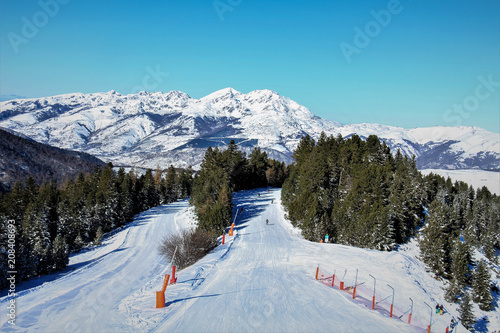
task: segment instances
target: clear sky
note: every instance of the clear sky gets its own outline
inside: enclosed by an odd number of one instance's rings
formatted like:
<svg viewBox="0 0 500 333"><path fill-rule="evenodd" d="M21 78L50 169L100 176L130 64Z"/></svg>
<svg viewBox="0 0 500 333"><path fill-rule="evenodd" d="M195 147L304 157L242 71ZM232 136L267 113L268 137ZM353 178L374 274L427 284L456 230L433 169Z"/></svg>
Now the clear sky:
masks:
<svg viewBox="0 0 500 333"><path fill-rule="evenodd" d="M245 93L258 89L271 89L304 105L320 117L345 123L378 123L408 128L439 125L450 126L477 126L500 133L500 1L424 0L274 1L266 0L146 0L139 1L49 0L0 0L0 94L38 97L77 92L88 93L115 90L125 95L138 90L159 91L180 90L197 99L219 89L230 87Z"/></svg>

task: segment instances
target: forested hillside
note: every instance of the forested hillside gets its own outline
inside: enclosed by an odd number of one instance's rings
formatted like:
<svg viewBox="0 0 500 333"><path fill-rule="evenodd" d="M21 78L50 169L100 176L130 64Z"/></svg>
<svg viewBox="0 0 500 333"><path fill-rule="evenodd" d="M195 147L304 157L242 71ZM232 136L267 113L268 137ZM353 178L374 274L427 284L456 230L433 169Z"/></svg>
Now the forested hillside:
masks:
<svg viewBox="0 0 500 333"><path fill-rule="evenodd" d="M25 181L31 176L38 185L52 180L58 184L62 183L67 178L74 178L81 172L91 172L96 167L102 167L106 164L97 158L85 153L66 150L50 146L25 138L10 133L0 128L0 192L8 192L17 181Z"/></svg>
<svg viewBox="0 0 500 333"><path fill-rule="evenodd" d="M490 193L487 188L475 190L463 182L452 182L432 173L424 178L417 169L415 159L404 156L398 151L393 157L388 147L375 136L369 136L365 142L355 135L349 138L327 136L323 134L317 142L309 137L302 138L293 156L296 162L290 166L290 177L283 183L282 200L291 222L302 230L304 237L311 240L318 241L328 235L331 242L381 250L391 250L408 241L414 236L418 237L421 253L421 258L437 278L449 279L447 296L452 301L458 302L472 286L475 301L479 303L482 309L489 309L493 306L489 286L489 275L485 273L487 262L474 262L472 255L474 250L482 251L491 262L498 262L497 252L500 248L500 198Z"/></svg>
<svg viewBox="0 0 500 333"><path fill-rule="evenodd" d="M192 183L192 170L176 170L171 166L164 176L162 170L147 170L145 174L140 176L132 170L127 174L122 167L117 173L109 163L104 169L96 168L90 175L81 173L74 179L69 180L59 187L53 182L44 184L40 186L30 177L25 184L18 182L10 192L0 197L0 274L7 273L8 239L8 224L15 225L15 266L18 273L17 278L21 280L42 274L51 273L66 267L70 252L79 250L88 245L99 244L104 234L131 221L135 214L156 206L190 196ZM0 287L4 287L7 281L3 274L0 279Z"/></svg>

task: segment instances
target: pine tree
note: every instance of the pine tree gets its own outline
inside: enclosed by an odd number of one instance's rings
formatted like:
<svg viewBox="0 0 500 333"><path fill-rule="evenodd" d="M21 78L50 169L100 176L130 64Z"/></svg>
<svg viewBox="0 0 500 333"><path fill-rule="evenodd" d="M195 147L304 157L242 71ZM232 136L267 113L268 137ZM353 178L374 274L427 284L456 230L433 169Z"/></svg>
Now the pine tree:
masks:
<svg viewBox="0 0 500 333"><path fill-rule="evenodd" d="M472 328L475 323L474 315L473 314L470 293L466 292L460 304L459 310L458 311L460 315L459 319L464 327L469 330L472 329Z"/></svg>
<svg viewBox="0 0 500 333"><path fill-rule="evenodd" d="M490 286L491 282L487 264L485 260L481 260L478 265L473 275L472 287L474 292L474 301L479 304L480 309L484 311L488 311L492 309L493 305L493 298L490 291Z"/></svg>
<svg viewBox="0 0 500 333"><path fill-rule="evenodd" d="M175 202L178 198L177 184L178 184L176 175L176 171L174 167L171 165L170 166L167 170L165 181L166 195L165 193L166 203Z"/></svg>
<svg viewBox="0 0 500 333"><path fill-rule="evenodd" d="M462 293L462 290L466 287L467 283L470 273L469 265L471 262L471 256L469 247L467 243L459 241L456 241L452 254L451 273L451 280L449 285L446 290L446 297L447 301L457 303Z"/></svg>
<svg viewBox="0 0 500 333"><path fill-rule="evenodd" d="M102 239L104 235L104 233L101 227L99 227L96 233L95 239L94 240L94 244L97 245L101 245Z"/></svg>
<svg viewBox="0 0 500 333"><path fill-rule="evenodd" d="M419 242L422 258L422 259L431 269L437 276L444 277L446 278L449 274L451 261L451 256L450 233L451 235L450 225L453 221L451 209L436 199L431 205L429 209L429 215L426 226L422 231L422 235Z"/></svg>
<svg viewBox="0 0 500 333"><path fill-rule="evenodd" d="M52 271L57 271L66 267L69 261L69 257L70 253L69 248L64 237L58 234L55 239L53 243L52 253L53 259L53 264Z"/></svg>

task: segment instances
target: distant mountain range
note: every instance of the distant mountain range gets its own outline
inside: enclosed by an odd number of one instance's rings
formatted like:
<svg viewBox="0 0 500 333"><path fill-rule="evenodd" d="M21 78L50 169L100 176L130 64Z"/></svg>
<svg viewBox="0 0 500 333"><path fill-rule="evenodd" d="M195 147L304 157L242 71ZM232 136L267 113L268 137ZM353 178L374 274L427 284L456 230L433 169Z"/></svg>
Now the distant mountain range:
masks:
<svg viewBox="0 0 500 333"><path fill-rule="evenodd" d="M270 90L258 90L243 94L231 88L226 88L199 99L194 99L180 91L129 94L124 96L116 92L86 94L76 93L43 98L10 100L0 103L0 127L14 130L34 140L62 148L85 152L116 165L132 165L151 168L166 167L171 164L178 167L199 166L206 148L210 146L225 146L232 138L244 150L249 152L256 146L260 146L270 157L288 162L292 161L291 155L301 137L308 134L317 139L323 130L328 135L341 135L345 137L355 134L365 138L373 133L384 140L394 152L398 149L409 156L416 154L419 169L467 169L500 170L500 149L499 134L475 127L435 127L410 129L374 124L356 124L344 125L317 117L307 108L290 99Z"/></svg>
<svg viewBox="0 0 500 333"><path fill-rule="evenodd" d="M52 181L59 183L65 180L73 178L80 172L91 172L94 168L103 166L105 163L98 159L85 153L65 150L45 145L23 137L17 133L13 134L7 131L0 129L0 193L10 190L16 181L24 181L31 175L39 184L45 181Z"/></svg>

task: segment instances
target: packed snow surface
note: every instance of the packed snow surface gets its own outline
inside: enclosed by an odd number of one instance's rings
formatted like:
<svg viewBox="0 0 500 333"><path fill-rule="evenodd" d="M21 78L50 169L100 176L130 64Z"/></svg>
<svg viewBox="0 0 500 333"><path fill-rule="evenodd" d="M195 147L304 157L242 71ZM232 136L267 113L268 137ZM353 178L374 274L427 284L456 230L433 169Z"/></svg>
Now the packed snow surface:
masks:
<svg viewBox="0 0 500 333"><path fill-rule="evenodd" d="M480 170L453 170L431 169L420 170L423 175L427 175L431 173L437 174L442 176L446 178L450 177L453 181L462 181L474 187L474 189L482 188L484 185L488 188L490 192L500 195L500 172Z"/></svg>
<svg viewBox="0 0 500 333"><path fill-rule="evenodd" d="M72 256L68 269L61 274L45 277L39 283L36 279L18 285L16 326L9 324L5 315L1 315L0 330L6 332L130 332L144 331L165 332L391 332L423 332L430 319L430 311L424 302L433 307L438 303L445 305L446 314L432 316L432 332L444 332L452 317L457 315L456 307L443 301L442 283L432 278L417 259L418 249L411 243L402 249L388 253L331 244L314 243L304 240L285 218L280 201L280 190L268 191L261 189L237 193L234 198L236 209L244 209L236 217L235 234L197 263L177 273L177 283L166 288L166 308L155 309L155 292L161 289L164 274L171 272L170 264L157 253L157 247L164 236L193 226L194 217L187 201L161 206L142 213L129 225L106 238L104 245ZM325 272L336 275L352 287L358 269L358 284L371 287L374 281L369 274L376 278L377 293L386 301L393 296L388 284L395 289L394 306L407 315L411 305L409 298L414 300L413 319L414 326L372 310L353 300L346 292L326 286L315 279L317 265ZM490 312L489 330L500 329L498 312ZM6 310L9 299L3 294L0 303L2 311ZM460 325L459 331L466 332Z"/></svg>

